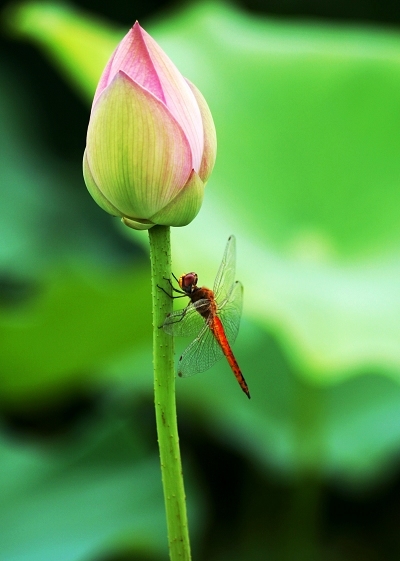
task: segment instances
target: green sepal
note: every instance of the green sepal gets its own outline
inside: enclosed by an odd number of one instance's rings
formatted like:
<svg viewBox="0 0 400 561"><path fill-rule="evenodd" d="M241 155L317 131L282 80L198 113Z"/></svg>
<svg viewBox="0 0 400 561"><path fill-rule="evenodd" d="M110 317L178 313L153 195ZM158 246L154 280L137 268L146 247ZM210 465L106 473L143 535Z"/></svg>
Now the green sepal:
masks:
<svg viewBox="0 0 400 561"><path fill-rule="evenodd" d="M196 172L193 169L188 180L184 187L174 199L160 211L153 215L150 219L153 223L178 227L187 225L196 217L201 207L204 194L204 184Z"/></svg>
<svg viewBox="0 0 400 561"><path fill-rule="evenodd" d="M122 217L121 220L125 225L132 229L139 230L147 230L151 228L156 225L152 222L150 222L143 220L144 221L132 219L126 217Z"/></svg>

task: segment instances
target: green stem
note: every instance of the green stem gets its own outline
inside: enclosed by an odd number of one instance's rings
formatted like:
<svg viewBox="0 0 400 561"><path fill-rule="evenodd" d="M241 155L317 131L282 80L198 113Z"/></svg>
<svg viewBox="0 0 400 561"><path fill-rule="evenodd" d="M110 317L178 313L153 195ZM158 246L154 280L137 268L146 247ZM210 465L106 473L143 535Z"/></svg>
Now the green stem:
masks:
<svg viewBox="0 0 400 561"><path fill-rule="evenodd" d="M170 287L166 279L171 279L170 227L160 226L155 226L149 230L152 288L153 332L154 382L156 420L167 523L170 557L170 561L190 561L191 557L186 508L185 496L177 427L173 338L160 328L168 314L173 310L173 300L157 286L161 286L170 293Z"/></svg>

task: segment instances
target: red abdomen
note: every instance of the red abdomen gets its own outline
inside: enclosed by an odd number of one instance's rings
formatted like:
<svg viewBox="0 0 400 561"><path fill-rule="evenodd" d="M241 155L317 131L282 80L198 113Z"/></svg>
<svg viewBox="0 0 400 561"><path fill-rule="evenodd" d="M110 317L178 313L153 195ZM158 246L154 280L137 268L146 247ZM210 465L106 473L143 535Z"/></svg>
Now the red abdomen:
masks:
<svg viewBox="0 0 400 561"><path fill-rule="evenodd" d="M246 395L250 398L250 393L246 382L242 373L227 339L222 323L218 316L214 316L210 322L210 328L221 347L234 374L239 384Z"/></svg>

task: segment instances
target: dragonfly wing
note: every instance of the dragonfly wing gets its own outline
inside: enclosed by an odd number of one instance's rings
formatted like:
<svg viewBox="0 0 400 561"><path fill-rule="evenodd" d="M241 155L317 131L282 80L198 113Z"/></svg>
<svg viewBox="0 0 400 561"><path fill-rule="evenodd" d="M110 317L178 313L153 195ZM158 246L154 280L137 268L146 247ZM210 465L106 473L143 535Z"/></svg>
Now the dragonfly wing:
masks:
<svg viewBox="0 0 400 561"><path fill-rule="evenodd" d="M219 308L217 313L223 325L226 336L231 346L236 339L238 333L242 311L243 303L243 285L237 280L233 285L232 289L226 302L223 307Z"/></svg>
<svg viewBox="0 0 400 561"><path fill-rule="evenodd" d="M207 310L209 306L209 300L205 299L201 299L194 303L189 303L187 307L173 312L167 316L162 327L164 331L173 336L185 336L192 337L197 336L205 325L205 321L198 311Z"/></svg>
<svg viewBox="0 0 400 561"><path fill-rule="evenodd" d="M207 324L205 324L198 336L186 349L180 358L178 364L178 375L184 377L188 377L207 370L224 356L223 352L221 348Z"/></svg>
<svg viewBox="0 0 400 561"><path fill-rule="evenodd" d="M228 299L235 280L236 264L236 241L235 236L231 235L228 240L224 253L223 258L214 283L214 294L217 302L223 302Z"/></svg>

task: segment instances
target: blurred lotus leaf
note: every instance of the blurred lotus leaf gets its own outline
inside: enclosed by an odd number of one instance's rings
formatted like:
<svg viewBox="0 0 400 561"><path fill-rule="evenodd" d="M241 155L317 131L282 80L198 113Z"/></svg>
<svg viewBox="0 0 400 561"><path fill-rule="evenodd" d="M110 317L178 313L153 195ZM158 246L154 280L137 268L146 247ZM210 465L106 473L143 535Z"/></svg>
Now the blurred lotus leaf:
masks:
<svg viewBox="0 0 400 561"><path fill-rule="evenodd" d="M127 427L114 427L99 434L89 445L81 443L70 448L48 450L47 454L33 449L19 447L4 440L0 442L3 475L1 484L0 515L2 530L1 560L41 559L41 561L88 559L93 559L93 552L102 553L129 547L138 554L144 552L157 558L162 558L166 551L164 511L157 456L143 460L134 449Z"/></svg>
<svg viewBox="0 0 400 561"><path fill-rule="evenodd" d="M198 270L212 273L220 256L210 248L223 244L234 223L239 243L239 272L246 289L246 313L277 332L304 376L322 382L343 378L375 365L398 379L400 371L400 295L398 291L400 223L398 219L400 154L398 94L400 90L399 40L395 32L314 24L287 23L251 18L225 4L206 2L190 6L147 27L185 75L199 85L211 107L218 131L219 151L215 172L209 185L204 210L189 230L174 230L174 254L179 265L188 261L187 238ZM38 43L89 101L107 56L124 32L63 5L27 3L8 17L14 31Z"/></svg>
<svg viewBox="0 0 400 561"><path fill-rule="evenodd" d="M370 28L282 22L250 17L223 3L204 2L189 5L152 23L142 22L183 73L202 90L213 113L218 135L218 157L201 212L188 228L173 230L174 270L197 270L202 284L211 285L229 233L235 233L238 241L238 277L245 286L244 323L235 348L253 396L249 406L232 380L224 364L209 373L178 385L185 404L198 411L206 426L254 457L283 469L319 470L326 474L342 474L349 478L372 475L383 469L399 447L400 374L399 207L400 147L400 45L397 32ZM8 25L15 33L36 43L85 99L89 103L104 64L119 39L127 32L64 5L29 3L8 11ZM110 360L130 347L125 326L133 328L140 348L148 310L129 303L134 289L141 303L146 290L144 277L130 292L131 277L124 272L119 279L124 288L103 318L100 308L101 297L81 286L82 305L86 310L85 321L97 306L102 336L80 355L86 367ZM73 276L56 290L67 292L56 319L68 317L65 338L71 338L77 315L68 314L75 290ZM126 364L102 368L106 378L127 370ZM132 234L136 242L147 245L146 234ZM6 328L6 336L14 346L16 339ZM115 338L105 347L109 328ZM58 323L47 323L46 334Z"/></svg>

